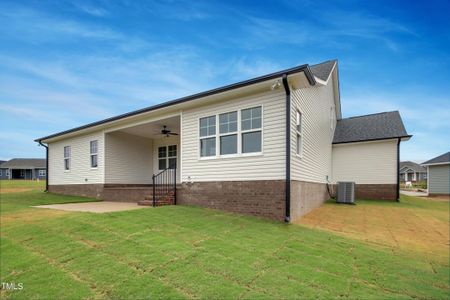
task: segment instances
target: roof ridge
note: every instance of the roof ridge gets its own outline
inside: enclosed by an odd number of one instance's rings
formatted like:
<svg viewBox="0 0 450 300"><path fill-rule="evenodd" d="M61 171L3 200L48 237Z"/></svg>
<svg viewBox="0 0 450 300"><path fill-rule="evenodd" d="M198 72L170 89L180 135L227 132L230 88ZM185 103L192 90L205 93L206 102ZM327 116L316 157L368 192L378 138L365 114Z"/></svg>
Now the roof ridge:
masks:
<svg viewBox="0 0 450 300"><path fill-rule="evenodd" d="M341 119L341 120L350 119L365 117L370 116L384 114L399 112L400 111L396 110L394 111L390 111L375 113L363 115L349 117Z"/></svg>
<svg viewBox="0 0 450 300"><path fill-rule="evenodd" d="M338 59L330 59L319 63L313 64L308 65L311 67L313 67L318 65L325 64L331 62L336 62L334 63L338 62Z"/></svg>

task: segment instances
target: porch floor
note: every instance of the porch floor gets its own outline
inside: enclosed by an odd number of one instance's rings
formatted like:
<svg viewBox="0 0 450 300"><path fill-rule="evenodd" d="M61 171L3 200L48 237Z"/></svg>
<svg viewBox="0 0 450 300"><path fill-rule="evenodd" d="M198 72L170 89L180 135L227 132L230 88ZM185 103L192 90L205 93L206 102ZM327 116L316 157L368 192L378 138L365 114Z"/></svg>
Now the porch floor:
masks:
<svg viewBox="0 0 450 300"><path fill-rule="evenodd" d="M95 202L72 203L64 204L42 205L32 207L39 208L43 208L61 210L66 211L83 212L100 213L104 213L122 211L138 209L145 208L142 206L137 205L137 203L125 202L100 201Z"/></svg>

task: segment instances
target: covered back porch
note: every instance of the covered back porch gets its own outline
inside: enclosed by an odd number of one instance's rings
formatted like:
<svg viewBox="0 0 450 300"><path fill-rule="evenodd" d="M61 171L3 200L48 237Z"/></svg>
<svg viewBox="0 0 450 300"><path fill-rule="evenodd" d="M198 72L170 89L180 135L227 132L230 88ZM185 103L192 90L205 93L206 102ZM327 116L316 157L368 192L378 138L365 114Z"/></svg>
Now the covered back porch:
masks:
<svg viewBox="0 0 450 300"><path fill-rule="evenodd" d="M109 201L118 201L137 202L144 205L153 205L153 194L160 205L173 204L176 200L176 184L180 182L180 115L170 117L132 125L111 130L105 132L105 153L104 188L102 198Z"/></svg>

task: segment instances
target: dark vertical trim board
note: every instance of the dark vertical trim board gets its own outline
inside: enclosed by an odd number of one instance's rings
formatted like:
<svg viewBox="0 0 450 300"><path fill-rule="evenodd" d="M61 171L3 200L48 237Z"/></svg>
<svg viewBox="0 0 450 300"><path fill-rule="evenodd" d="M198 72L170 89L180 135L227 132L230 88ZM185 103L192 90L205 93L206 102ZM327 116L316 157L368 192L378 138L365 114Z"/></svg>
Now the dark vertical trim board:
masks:
<svg viewBox="0 0 450 300"><path fill-rule="evenodd" d="M290 201L291 179L290 168L291 162L290 164L291 158L291 142L290 144L291 138L291 93L287 78L287 74L283 74L282 80L286 95L286 154L286 177L285 196L286 200L285 211L285 222L288 223L290 222Z"/></svg>
<svg viewBox="0 0 450 300"><path fill-rule="evenodd" d="M49 170L49 152L48 145L44 145L40 140L38 144L46 148L46 187L45 192L48 192L49 190L49 182L48 178Z"/></svg>
<svg viewBox="0 0 450 300"><path fill-rule="evenodd" d="M396 200L399 201L400 199L400 164L400 144L401 140L399 137L397 144L397 179L397 191Z"/></svg>

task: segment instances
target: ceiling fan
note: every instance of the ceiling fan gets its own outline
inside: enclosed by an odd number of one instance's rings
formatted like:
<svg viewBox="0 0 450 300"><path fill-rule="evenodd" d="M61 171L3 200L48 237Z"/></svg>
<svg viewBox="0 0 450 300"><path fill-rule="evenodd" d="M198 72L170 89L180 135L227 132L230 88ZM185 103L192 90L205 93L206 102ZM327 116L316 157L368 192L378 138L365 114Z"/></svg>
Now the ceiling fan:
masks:
<svg viewBox="0 0 450 300"><path fill-rule="evenodd" d="M169 137L171 135L178 135L178 133L172 133L171 130L167 129L166 130L166 125L163 125L163 129L161 130L161 134L166 135L166 137Z"/></svg>

